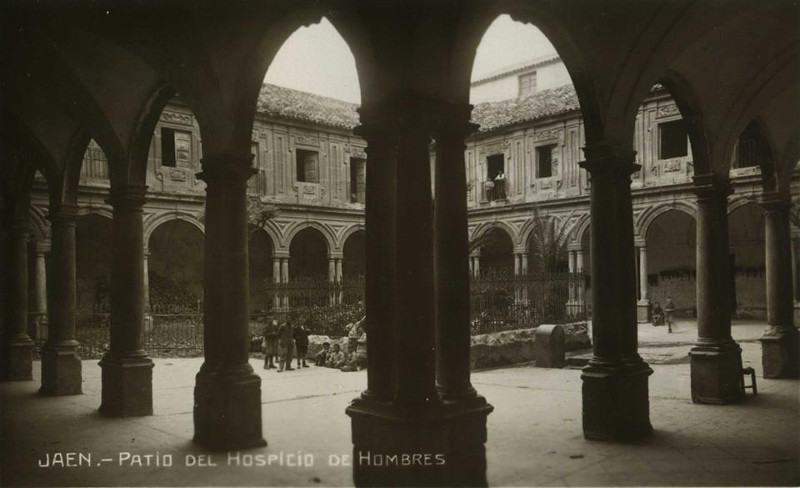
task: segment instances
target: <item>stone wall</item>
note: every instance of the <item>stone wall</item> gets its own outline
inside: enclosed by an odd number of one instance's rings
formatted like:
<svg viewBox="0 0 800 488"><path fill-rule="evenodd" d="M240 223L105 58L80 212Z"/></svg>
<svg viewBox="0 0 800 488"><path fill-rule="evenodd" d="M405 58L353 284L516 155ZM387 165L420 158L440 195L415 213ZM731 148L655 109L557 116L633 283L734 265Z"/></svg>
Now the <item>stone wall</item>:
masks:
<svg viewBox="0 0 800 488"><path fill-rule="evenodd" d="M535 351L534 344L536 328L523 329L473 336L471 348L471 369L477 369L529 362L535 360ZM579 322L568 324L561 324L565 332L565 350L569 351L591 347L591 342L585 322Z"/></svg>

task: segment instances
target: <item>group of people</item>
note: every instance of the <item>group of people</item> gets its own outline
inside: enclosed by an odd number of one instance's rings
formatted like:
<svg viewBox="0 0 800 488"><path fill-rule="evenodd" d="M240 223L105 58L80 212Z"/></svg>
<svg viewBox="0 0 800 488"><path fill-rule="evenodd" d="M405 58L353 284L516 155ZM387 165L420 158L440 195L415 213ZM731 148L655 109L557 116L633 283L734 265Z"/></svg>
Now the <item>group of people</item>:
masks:
<svg viewBox="0 0 800 488"><path fill-rule="evenodd" d="M658 301L655 301L652 308L652 315L653 325L656 326L667 324L668 328L668 333L672 333L672 312L676 309L671 297L668 297L663 309Z"/></svg>
<svg viewBox="0 0 800 488"><path fill-rule="evenodd" d="M348 325L348 342L346 351L341 351L341 346L337 343L332 345L328 342L324 342L322 350L315 356L315 362L318 366L322 366L339 369L346 372L360 370L366 367L366 353L359 350L359 343L364 343L366 338L363 326L365 318Z"/></svg>
<svg viewBox="0 0 800 488"><path fill-rule="evenodd" d="M309 332L301 325L295 326L290 319L279 325L275 319L264 327L262 334L262 350L264 354L264 369L277 369L278 373L295 369L291 364L296 351L297 369L308 367L306 360L309 344ZM366 367L366 351L359 351L359 342L365 343L365 333L363 327L365 318L348 325L348 336L347 350L343 351L339 344L333 344L332 348L330 342L324 342L321 351L314 357L315 365L339 369L343 371L357 371Z"/></svg>
<svg viewBox="0 0 800 488"><path fill-rule="evenodd" d="M277 373L287 370L294 370L291 366L294 353L297 352L297 368L307 367L306 358L309 343L308 332L302 325L294 326L290 319L280 325L274 320L263 329L262 350L264 354L264 369L272 369L276 368L275 362L277 361Z"/></svg>

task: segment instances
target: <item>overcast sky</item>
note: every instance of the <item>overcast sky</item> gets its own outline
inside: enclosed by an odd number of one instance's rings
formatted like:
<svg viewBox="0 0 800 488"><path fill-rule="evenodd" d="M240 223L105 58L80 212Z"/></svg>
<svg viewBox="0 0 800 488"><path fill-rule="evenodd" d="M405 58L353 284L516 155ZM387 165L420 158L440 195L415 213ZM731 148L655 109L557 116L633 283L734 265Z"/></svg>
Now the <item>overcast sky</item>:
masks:
<svg viewBox="0 0 800 488"><path fill-rule="evenodd" d="M285 42L273 61L265 78L266 82L360 104L360 95L354 58L348 46L328 20L324 18L319 24L300 28ZM487 31L477 51L473 73L473 80L489 72L555 51L546 38L536 27L513 21L509 16L503 15L496 20Z"/></svg>

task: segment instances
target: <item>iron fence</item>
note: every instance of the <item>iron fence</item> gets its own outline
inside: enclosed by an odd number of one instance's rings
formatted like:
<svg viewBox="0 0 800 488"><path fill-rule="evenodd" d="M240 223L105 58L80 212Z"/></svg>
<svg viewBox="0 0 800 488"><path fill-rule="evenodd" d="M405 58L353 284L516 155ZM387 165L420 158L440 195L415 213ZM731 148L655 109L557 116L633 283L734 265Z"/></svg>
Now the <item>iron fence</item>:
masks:
<svg viewBox="0 0 800 488"><path fill-rule="evenodd" d="M583 290L585 290L585 275L578 273L549 273L543 276L517 275L503 267L495 270L486 270L481 276L472 279L470 285L470 297L471 331L473 335L517 329L535 327L544 323L563 323L586 319L586 309Z"/></svg>

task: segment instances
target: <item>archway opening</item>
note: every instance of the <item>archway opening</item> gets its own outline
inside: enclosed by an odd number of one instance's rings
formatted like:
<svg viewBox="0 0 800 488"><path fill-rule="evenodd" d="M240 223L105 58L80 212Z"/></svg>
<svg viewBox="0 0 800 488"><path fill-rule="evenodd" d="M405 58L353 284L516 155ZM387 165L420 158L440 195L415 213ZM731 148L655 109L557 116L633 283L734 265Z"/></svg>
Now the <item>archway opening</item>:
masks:
<svg viewBox="0 0 800 488"><path fill-rule="evenodd" d="M365 231L359 230L350 235L347 239L344 245L343 252L344 257L343 264L343 276L345 280L363 278L365 273Z"/></svg>
<svg viewBox="0 0 800 488"><path fill-rule="evenodd" d="M276 274L274 272L274 245L269 235L264 230L255 230L250 233L249 246L249 269L250 291L250 313L265 314L274 309L274 282ZM278 270L277 276L280 276L280 270Z"/></svg>
<svg viewBox="0 0 800 488"><path fill-rule="evenodd" d="M149 303L153 314L183 312L191 312L202 313L200 305L203 297L204 249L204 235L195 225L179 219L175 219L163 223L153 230L148 243L149 254L148 261Z"/></svg>
<svg viewBox="0 0 800 488"><path fill-rule="evenodd" d="M300 231L293 237L290 247L290 256L289 273L290 281L298 281L303 279L326 280L329 272L328 259L329 252L327 243L325 238L319 230L312 228L307 228Z"/></svg>
<svg viewBox="0 0 800 488"><path fill-rule="evenodd" d="M483 241L480 247L480 272L481 276L513 277L514 272L514 265L513 244L511 239L507 233L499 228L495 227L486 232L482 238Z"/></svg>
<svg viewBox="0 0 800 488"><path fill-rule="evenodd" d="M111 239L112 223L111 219L95 214L90 214L78 218L76 226L76 338L79 343L79 354L83 359L100 358L108 346L110 319L110 293Z"/></svg>
<svg viewBox="0 0 800 488"><path fill-rule="evenodd" d="M732 157L731 170L738 170L746 168L751 168L762 167L772 164L772 158L769 146L765 139L760 126L754 119L748 124L739 137L733 151Z"/></svg>
<svg viewBox="0 0 800 488"><path fill-rule="evenodd" d="M764 238L765 232L763 211L756 203L748 203L729 213L730 258L733 281L731 285L731 296L732 312L738 318L757 318L762 319L766 317L766 287Z"/></svg>
<svg viewBox="0 0 800 488"><path fill-rule="evenodd" d="M696 222L692 216L680 210L668 210L655 218L648 228L646 238L646 255L648 298L654 307L657 303L663 307L668 297L672 300L676 308L676 314L690 317L696 315Z"/></svg>

